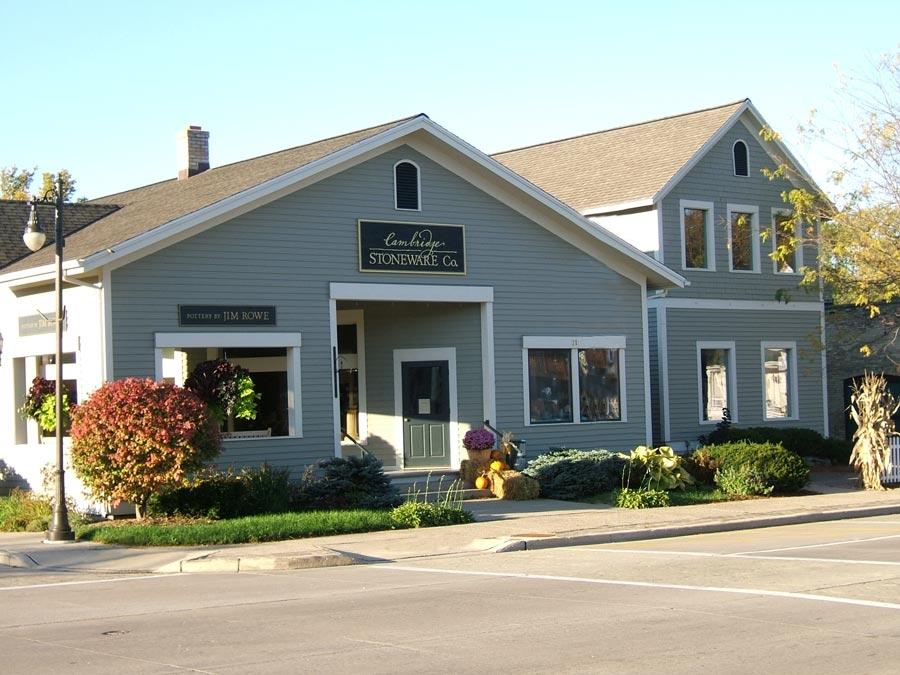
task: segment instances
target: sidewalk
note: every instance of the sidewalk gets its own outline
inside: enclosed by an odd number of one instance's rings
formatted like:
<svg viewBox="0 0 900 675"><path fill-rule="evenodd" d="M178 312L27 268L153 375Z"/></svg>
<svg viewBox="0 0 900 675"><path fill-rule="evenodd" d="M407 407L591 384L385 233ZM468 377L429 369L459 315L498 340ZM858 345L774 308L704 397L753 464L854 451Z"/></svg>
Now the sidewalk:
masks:
<svg viewBox="0 0 900 675"><path fill-rule="evenodd" d="M475 515L478 522L469 525L369 533L201 549L184 548L132 549L103 546L91 543L57 546L41 545L39 535L0 535L0 575L3 563L66 569L129 572L141 571L182 572L294 569L478 553L487 553L647 539L878 515L900 513L900 490L866 492L856 488L846 471L817 470L808 488L821 494L641 510L632 510L542 499L523 502L482 500L465 503Z"/></svg>

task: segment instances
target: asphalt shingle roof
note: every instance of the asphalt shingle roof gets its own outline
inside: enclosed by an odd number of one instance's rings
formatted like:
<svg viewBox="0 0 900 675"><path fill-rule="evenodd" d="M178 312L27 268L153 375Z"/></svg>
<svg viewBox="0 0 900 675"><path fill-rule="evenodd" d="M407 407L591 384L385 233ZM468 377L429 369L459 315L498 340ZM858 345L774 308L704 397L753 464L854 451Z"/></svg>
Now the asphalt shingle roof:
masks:
<svg viewBox="0 0 900 675"><path fill-rule="evenodd" d="M186 179L172 179L93 200L79 206L118 207L114 212L81 228L66 239L66 260L79 259L113 246L169 222L260 184L411 120L415 116L211 169ZM11 272L47 264L53 261L53 248L45 246L41 250L9 265L3 272ZM17 226L19 245L25 222L24 218ZM5 248L7 244L5 236L0 242Z"/></svg>
<svg viewBox="0 0 900 675"><path fill-rule="evenodd" d="M23 234L31 209L27 201L0 200L0 269L5 267L31 254L23 242ZM96 203L70 203L63 206L63 228L67 245L69 236L98 220L112 213L118 209L116 205ZM47 236L45 247L50 253L48 263L53 257L55 234L54 206L40 204L37 208L38 222Z"/></svg>
<svg viewBox="0 0 900 675"><path fill-rule="evenodd" d="M553 196L580 211L602 206L652 198L696 153L704 144L745 102L744 100L717 107L497 153L494 158Z"/></svg>

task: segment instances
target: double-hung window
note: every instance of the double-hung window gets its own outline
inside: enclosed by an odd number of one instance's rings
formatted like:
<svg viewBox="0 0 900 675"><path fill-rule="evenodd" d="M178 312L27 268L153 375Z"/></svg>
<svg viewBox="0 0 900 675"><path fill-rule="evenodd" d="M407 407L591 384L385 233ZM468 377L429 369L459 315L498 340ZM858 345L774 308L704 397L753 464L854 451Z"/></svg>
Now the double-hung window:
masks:
<svg viewBox="0 0 900 675"><path fill-rule="evenodd" d="M773 249L773 254L778 254L774 261L774 270L776 274L791 274L798 273L802 264L802 248L800 244L800 239L795 232L795 227L792 223L790 212L782 209L772 209L772 221L773 231L772 235Z"/></svg>
<svg viewBox="0 0 900 675"><path fill-rule="evenodd" d="M523 353L526 400L525 423L531 425L565 423L588 423L626 420L624 362L625 336L547 337L528 337L523 339Z"/></svg>
<svg viewBox="0 0 900 675"><path fill-rule="evenodd" d="M698 393L701 423L711 423L721 421L724 417L724 410L728 409L731 421L737 421L737 410L735 372L735 347L733 342L697 342L698 370Z"/></svg>
<svg viewBox="0 0 900 675"><path fill-rule="evenodd" d="M731 272L759 272L759 214L757 206L747 205L727 204L728 222L728 239L730 263Z"/></svg>
<svg viewBox="0 0 900 675"><path fill-rule="evenodd" d="M796 342L761 342L761 348L764 406L764 420L794 419L798 418L797 407L797 387Z"/></svg>
<svg viewBox="0 0 900 675"><path fill-rule="evenodd" d="M686 270L715 270L715 255L713 217L713 202L708 202L685 200L681 200L679 205L680 210L682 241L682 267Z"/></svg>

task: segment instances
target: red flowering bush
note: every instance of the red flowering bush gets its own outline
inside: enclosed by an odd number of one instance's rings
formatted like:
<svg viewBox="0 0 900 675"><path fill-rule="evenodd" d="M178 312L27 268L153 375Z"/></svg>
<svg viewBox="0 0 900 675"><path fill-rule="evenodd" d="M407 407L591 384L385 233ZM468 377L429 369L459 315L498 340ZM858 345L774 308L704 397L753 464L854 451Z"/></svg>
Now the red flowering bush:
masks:
<svg viewBox="0 0 900 675"><path fill-rule="evenodd" d="M221 446L218 425L206 404L194 393L176 386L147 379L130 378L106 383L74 410L70 434L72 439L71 457L75 471L96 497L115 502L125 500L135 504L139 518L143 516L147 502L152 495L165 487L177 485L189 473L219 454Z"/></svg>

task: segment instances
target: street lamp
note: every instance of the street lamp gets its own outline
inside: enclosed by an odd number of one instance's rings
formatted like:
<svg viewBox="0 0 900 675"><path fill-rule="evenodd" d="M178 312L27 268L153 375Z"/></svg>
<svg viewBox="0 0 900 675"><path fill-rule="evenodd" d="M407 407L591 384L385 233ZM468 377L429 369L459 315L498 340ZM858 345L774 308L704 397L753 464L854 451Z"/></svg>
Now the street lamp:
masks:
<svg viewBox="0 0 900 675"><path fill-rule="evenodd" d="M46 234L41 230L37 215L37 204L55 205L55 292L56 308L55 325L56 347L55 362L56 368L55 389L56 421L55 437L56 443L56 475L55 500L52 523L46 534L46 542L69 542L74 540L75 536L70 526L65 496L63 442L63 356L62 345L64 312L62 290L62 267L64 242L63 219L64 193L61 175L57 183L57 193L54 201L50 191L46 192L42 198L33 198L30 203L31 208L23 239L27 247L33 252L39 250L45 244Z"/></svg>

